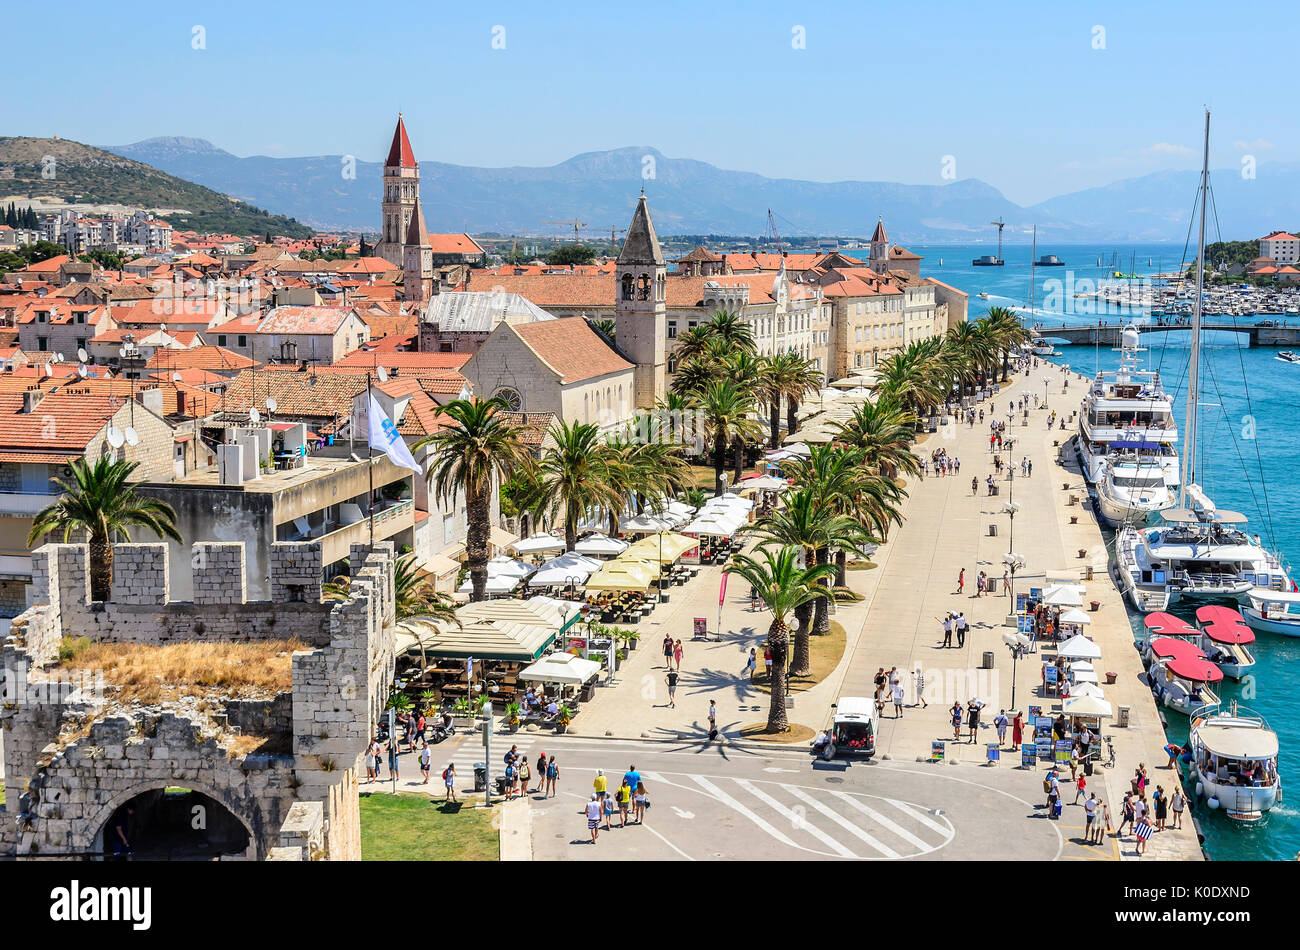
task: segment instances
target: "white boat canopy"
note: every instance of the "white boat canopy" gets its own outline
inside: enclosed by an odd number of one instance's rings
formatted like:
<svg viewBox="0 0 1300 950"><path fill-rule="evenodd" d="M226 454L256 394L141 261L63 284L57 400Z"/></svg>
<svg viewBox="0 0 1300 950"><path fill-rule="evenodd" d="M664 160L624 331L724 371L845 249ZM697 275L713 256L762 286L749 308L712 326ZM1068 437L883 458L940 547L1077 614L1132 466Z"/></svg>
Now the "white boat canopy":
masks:
<svg viewBox="0 0 1300 950"><path fill-rule="evenodd" d="M1240 524L1245 523L1249 520L1244 514L1227 510L1217 509L1212 512L1198 512L1194 510L1183 508L1172 508L1160 512L1161 519L1167 523L1175 523L1192 524L1212 521L1221 524Z"/></svg>
<svg viewBox="0 0 1300 950"><path fill-rule="evenodd" d="M1196 727L1197 738L1208 751L1220 756L1235 759L1269 759L1277 756L1279 749L1278 739L1275 733L1267 729L1216 721L1212 718Z"/></svg>
<svg viewBox="0 0 1300 950"><path fill-rule="evenodd" d="M1094 642L1082 634L1078 634L1060 644L1057 651L1058 655L1070 659L1082 659L1087 660L1101 658L1101 650Z"/></svg>
<svg viewBox="0 0 1300 950"><path fill-rule="evenodd" d="M598 675L601 669L601 663L566 653L551 653L519 672L518 676L521 680L569 685L579 685L585 683Z"/></svg>

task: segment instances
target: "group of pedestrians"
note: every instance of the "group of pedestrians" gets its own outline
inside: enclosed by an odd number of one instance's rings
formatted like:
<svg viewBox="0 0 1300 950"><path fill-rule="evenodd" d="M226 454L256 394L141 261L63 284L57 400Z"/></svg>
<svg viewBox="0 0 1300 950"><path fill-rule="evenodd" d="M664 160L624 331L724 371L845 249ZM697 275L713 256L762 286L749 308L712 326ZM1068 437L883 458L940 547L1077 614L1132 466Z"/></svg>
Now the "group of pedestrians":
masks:
<svg viewBox="0 0 1300 950"><path fill-rule="evenodd" d="M936 475L959 474L960 470L960 459L954 456L949 456L945 448L940 448L933 451L930 455L930 462Z"/></svg>
<svg viewBox="0 0 1300 950"><path fill-rule="evenodd" d="M961 728L964 722L968 729L968 743L974 743L978 741L978 733L984 702L977 698L973 698L964 705L956 699L949 710L950 720L953 730L953 741L960 741ZM1000 738L1005 728L1005 722L999 729ZM1005 713L1001 716L1005 721Z"/></svg>
<svg viewBox="0 0 1300 950"><path fill-rule="evenodd" d="M957 640L956 645L959 648L963 647L969 628L969 624L963 612L953 612L949 611L941 620L943 635L942 648L948 648L953 646L953 636L955 632ZM961 590L964 584L964 569L958 580L958 589Z"/></svg>
<svg viewBox="0 0 1300 950"><path fill-rule="evenodd" d="M613 815L617 812L620 822L619 828L624 828L628 823L644 824L645 812L650 803L642 777L633 763L624 775L620 785L611 793L608 787L608 780L603 770L598 769L593 784L593 792L585 807L585 814L591 842L596 844L602 820L606 831L612 830L611 823Z"/></svg>

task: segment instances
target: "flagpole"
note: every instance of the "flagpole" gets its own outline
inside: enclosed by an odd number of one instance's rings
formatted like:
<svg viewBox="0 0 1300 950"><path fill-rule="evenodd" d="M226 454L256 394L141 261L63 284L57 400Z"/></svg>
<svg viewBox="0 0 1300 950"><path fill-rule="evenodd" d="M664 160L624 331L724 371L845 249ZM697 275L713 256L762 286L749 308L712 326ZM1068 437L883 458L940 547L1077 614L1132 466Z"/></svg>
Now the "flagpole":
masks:
<svg viewBox="0 0 1300 950"><path fill-rule="evenodd" d="M367 460L369 485L368 500L369 541L372 551L374 546L373 483L373 447L370 435L372 424L370 417L372 403L371 380L371 374L367 371L367 406L366 410L367 418Z"/></svg>

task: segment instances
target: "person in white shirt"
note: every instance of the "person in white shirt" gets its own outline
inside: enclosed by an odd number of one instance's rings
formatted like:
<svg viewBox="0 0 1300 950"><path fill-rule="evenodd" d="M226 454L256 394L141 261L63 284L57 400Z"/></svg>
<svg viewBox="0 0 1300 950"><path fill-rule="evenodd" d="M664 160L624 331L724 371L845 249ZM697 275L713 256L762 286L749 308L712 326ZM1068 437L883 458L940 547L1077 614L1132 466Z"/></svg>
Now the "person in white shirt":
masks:
<svg viewBox="0 0 1300 950"><path fill-rule="evenodd" d="M594 792L587 804L585 810L588 826L591 836L591 843L596 843L598 836L598 831L601 815L601 803L598 797Z"/></svg>
<svg viewBox="0 0 1300 950"><path fill-rule="evenodd" d="M1098 803L1094 793L1090 793L1088 799L1084 802L1085 814L1085 842L1092 842L1099 828L1094 827L1098 814Z"/></svg>

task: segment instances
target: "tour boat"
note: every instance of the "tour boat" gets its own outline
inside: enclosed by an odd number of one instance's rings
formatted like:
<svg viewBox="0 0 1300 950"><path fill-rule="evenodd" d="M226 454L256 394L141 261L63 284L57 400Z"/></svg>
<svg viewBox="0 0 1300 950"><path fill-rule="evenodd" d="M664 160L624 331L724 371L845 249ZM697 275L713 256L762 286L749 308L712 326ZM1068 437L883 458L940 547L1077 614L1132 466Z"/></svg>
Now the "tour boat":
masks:
<svg viewBox="0 0 1300 950"><path fill-rule="evenodd" d="M1146 666L1153 661L1152 642L1162 638L1183 640L1199 648L1201 633L1197 628L1181 618L1165 612L1154 612L1144 617L1145 637L1138 641L1138 650Z"/></svg>
<svg viewBox="0 0 1300 950"><path fill-rule="evenodd" d="M1049 342L1042 340L1036 340L1032 345L1032 351L1035 356L1042 357L1048 357L1056 355L1055 347Z"/></svg>
<svg viewBox="0 0 1300 950"><path fill-rule="evenodd" d="M1292 591L1271 590L1257 587L1246 592L1242 611L1246 624L1256 630L1287 636L1300 636L1300 593Z"/></svg>
<svg viewBox="0 0 1300 950"><path fill-rule="evenodd" d="M1185 640L1161 636L1149 642L1152 662L1147 672L1148 683L1157 699L1170 709L1186 715L1205 704L1217 704L1220 700L1208 684L1222 681L1224 673L1205 656L1198 646Z"/></svg>
<svg viewBox="0 0 1300 950"><path fill-rule="evenodd" d="M1255 641L1255 636L1236 609L1220 605L1205 605L1197 609L1196 614L1201 633L1200 646L1207 656L1228 678L1241 679L1256 663L1247 645Z"/></svg>
<svg viewBox="0 0 1300 950"><path fill-rule="evenodd" d="M1179 484L1179 459L1174 447L1178 439L1178 428L1174 420L1173 397L1165 391L1159 371L1139 369L1140 333L1131 325L1122 330L1119 367L1114 371L1099 372L1091 383L1080 414L1077 442L1085 478L1094 485L1100 482L1103 462L1110 454L1119 454L1159 471L1167 488L1176 489Z"/></svg>
<svg viewBox="0 0 1300 950"><path fill-rule="evenodd" d="M1165 477L1157 464L1147 461L1135 453L1109 455L1100 465L1100 477L1096 484L1098 505L1102 518L1109 524L1116 527L1126 524L1146 524L1153 514L1171 506L1176 499L1165 482Z"/></svg>
<svg viewBox="0 0 1300 950"><path fill-rule="evenodd" d="M1293 586L1277 556L1263 547L1257 535L1252 538L1241 526L1248 520L1240 513L1218 509L1197 483L1197 416L1200 402L1199 369L1203 305L1203 269L1198 267L1192 317L1185 425L1186 446L1182 454L1183 473L1179 479L1179 506L1161 513L1164 524L1147 529L1130 524L1121 528L1115 538L1115 571L1117 583L1139 611L1165 610L1176 601L1243 597L1253 586L1289 591ZM1209 115L1207 111L1202 173L1198 198L1200 214L1197 260L1203 260L1208 190Z"/></svg>
<svg viewBox="0 0 1300 950"><path fill-rule="evenodd" d="M1281 351L1276 355L1276 359L1291 363L1300 363L1300 355L1288 350L1289 351Z"/></svg>
<svg viewBox="0 0 1300 950"><path fill-rule="evenodd" d="M1245 821L1257 820L1282 799L1278 766L1279 740L1263 717L1233 702L1225 713L1215 701L1192 711L1189 738L1192 758L1190 775L1196 783L1195 790L1210 810L1223 809L1229 818Z"/></svg>
<svg viewBox="0 0 1300 950"><path fill-rule="evenodd" d="M989 299L990 295L987 291L983 291L978 294L980 299Z"/></svg>

